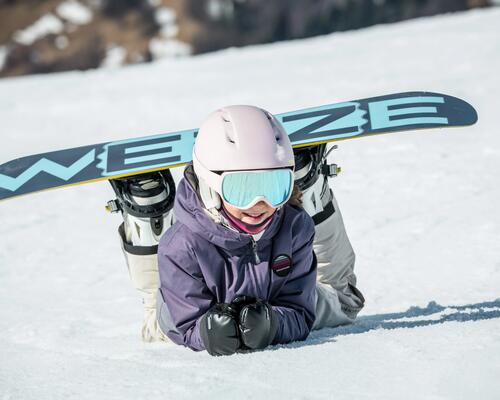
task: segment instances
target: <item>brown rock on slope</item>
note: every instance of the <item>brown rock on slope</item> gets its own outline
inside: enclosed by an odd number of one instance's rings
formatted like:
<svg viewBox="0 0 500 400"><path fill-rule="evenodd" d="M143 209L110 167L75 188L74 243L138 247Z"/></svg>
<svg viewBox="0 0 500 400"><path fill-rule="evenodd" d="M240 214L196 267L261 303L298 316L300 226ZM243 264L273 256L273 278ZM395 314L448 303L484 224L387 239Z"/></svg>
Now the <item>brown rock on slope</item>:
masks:
<svg viewBox="0 0 500 400"><path fill-rule="evenodd" d="M470 8L489 6L490 0L250 0L0 0L0 77L37 73L96 68L104 64L124 64L148 61L160 57L202 53L230 47L307 37L382 23L387 23L445 12L465 10ZM93 16L88 21L76 22L61 15L60 8L63 3L86 9ZM38 30L47 31L31 40L27 32L33 34L34 25ZM24 40L18 39L24 30ZM163 10L163 17L158 17ZM45 18L41 25L40 18Z"/></svg>

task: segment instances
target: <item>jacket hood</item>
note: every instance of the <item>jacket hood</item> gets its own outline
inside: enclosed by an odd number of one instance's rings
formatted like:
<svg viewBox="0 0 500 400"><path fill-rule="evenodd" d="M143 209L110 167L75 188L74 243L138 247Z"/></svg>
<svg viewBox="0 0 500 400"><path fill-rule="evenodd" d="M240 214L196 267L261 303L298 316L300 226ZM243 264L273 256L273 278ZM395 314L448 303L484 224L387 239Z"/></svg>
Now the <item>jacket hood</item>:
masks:
<svg viewBox="0 0 500 400"><path fill-rule="evenodd" d="M174 213L176 220L184 225L191 231L217 246L229 250L237 249L248 245L252 240L252 235L238 232L222 223L218 223L209 215L202 202L198 190L198 180L193 170L192 164L189 164L184 170L184 176L179 183L177 188L174 206ZM274 213L271 221L260 239L271 239L278 231L286 205Z"/></svg>

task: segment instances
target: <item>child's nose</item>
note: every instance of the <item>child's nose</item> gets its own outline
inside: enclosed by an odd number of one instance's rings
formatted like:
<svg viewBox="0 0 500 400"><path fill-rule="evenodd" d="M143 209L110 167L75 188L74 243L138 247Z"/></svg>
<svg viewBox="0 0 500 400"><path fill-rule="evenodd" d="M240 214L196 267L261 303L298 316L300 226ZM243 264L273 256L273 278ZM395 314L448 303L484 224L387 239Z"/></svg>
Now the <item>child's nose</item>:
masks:
<svg viewBox="0 0 500 400"><path fill-rule="evenodd" d="M257 203L251 208L252 211L256 211L263 212L267 210L269 206L268 205L267 203L262 200Z"/></svg>

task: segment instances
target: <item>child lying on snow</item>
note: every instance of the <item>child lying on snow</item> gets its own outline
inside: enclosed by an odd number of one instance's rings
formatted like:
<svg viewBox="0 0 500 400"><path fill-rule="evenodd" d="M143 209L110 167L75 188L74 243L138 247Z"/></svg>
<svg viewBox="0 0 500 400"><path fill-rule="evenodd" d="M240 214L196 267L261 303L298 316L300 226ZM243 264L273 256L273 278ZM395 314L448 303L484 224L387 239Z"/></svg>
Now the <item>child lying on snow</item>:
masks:
<svg viewBox="0 0 500 400"><path fill-rule="evenodd" d="M145 314L142 336L145 341L169 340L196 350L206 350L212 355L226 355L246 350L261 349L269 345L305 339L311 330L351 323L364 304L363 295L355 288L356 278L353 272L355 257L347 236L336 201L328 184L328 177L320 166L325 160L326 144L293 151L288 137L280 124L270 113L252 106L230 106L212 113L200 128L193 151L193 162L187 166L175 194L175 186L169 170L116 180L112 184L122 206L124 221L119 230L132 281L143 294ZM173 196L176 203L172 214Z"/></svg>

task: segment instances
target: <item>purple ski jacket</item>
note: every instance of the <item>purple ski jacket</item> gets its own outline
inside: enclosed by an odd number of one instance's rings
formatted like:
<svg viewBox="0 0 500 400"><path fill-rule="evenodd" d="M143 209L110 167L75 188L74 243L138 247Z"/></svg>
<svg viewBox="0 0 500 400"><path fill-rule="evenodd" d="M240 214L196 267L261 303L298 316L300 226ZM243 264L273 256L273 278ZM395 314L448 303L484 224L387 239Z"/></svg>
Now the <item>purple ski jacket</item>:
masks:
<svg viewBox="0 0 500 400"><path fill-rule="evenodd" d="M184 171L184 177L179 183L176 195L174 209L176 221L161 239L158 250L160 285L158 296L157 319L162 330L172 341L198 351L205 349L199 330L200 319L215 303L230 303L239 295L251 296L268 301L277 313L279 324L273 344L284 343L305 339L311 330L315 316L316 258L313 251L314 225L312 218L303 210L287 204L275 213L261 238L256 242L251 234L240 233L214 221L204 209L197 190L197 181L190 164Z"/></svg>

